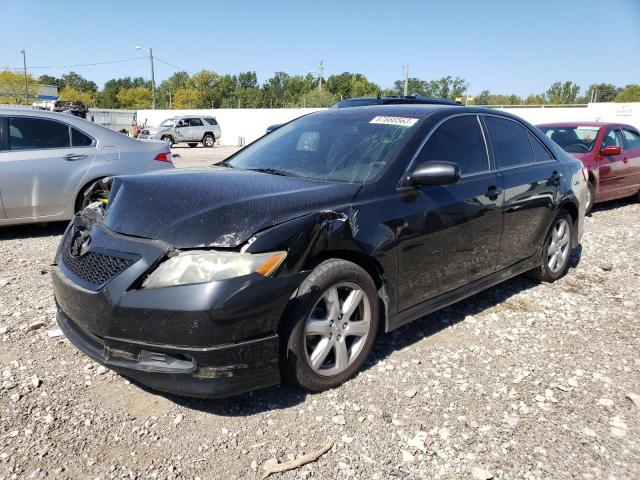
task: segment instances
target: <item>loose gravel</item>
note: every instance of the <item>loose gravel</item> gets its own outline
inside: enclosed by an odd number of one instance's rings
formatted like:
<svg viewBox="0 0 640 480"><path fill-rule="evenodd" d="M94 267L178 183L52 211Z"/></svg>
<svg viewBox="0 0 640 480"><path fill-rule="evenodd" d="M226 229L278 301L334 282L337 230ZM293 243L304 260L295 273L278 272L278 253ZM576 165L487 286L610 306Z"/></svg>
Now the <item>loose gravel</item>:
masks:
<svg viewBox="0 0 640 480"><path fill-rule="evenodd" d="M640 204L627 201L599 205L587 222L582 247L574 252L570 273L555 284L536 284L519 277L379 338L368 366L361 374L336 390L311 395L284 385L230 399L205 401L155 394L90 361L67 342L57 329L48 268L65 225L2 228L0 236L0 479L36 478L59 479L221 479L259 479L265 464L291 461L334 441L333 448L314 462L269 478L286 479L427 479L548 479L640 479L640 234Z"/></svg>

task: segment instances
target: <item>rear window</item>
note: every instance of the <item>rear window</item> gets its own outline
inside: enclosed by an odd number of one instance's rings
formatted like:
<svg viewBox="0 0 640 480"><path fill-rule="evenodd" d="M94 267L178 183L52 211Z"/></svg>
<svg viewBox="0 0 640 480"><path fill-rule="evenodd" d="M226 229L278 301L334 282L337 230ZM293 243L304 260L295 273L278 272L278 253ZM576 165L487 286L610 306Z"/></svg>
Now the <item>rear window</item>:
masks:
<svg viewBox="0 0 640 480"><path fill-rule="evenodd" d="M528 137L528 133L523 126L514 121L491 116L486 116L485 121L491 140L498 168L506 168L531 163L534 161L532 148Z"/></svg>
<svg viewBox="0 0 640 480"><path fill-rule="evenodd" d="M93 139L85 134L74 128L71 128L71 140L72 146L76 147L80 147L91 146L93 142Z"/></svg>
<svg viewBox="0 0 640 480"><path fill-rule="evenodd" d="M210 125L217 125L217 121L213 118L209 117L205 117L204 120Z"/></svg>

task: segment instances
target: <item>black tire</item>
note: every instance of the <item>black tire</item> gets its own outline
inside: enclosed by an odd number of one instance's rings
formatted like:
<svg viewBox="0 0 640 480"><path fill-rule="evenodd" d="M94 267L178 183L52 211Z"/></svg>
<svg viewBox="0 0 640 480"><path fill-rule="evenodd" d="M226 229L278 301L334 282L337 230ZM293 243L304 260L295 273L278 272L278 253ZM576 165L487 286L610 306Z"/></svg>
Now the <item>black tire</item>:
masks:
<svg viewBox="0 0 640 480"><path fill-rule="evenodd" d="M215 137L211 134L205 134L202 141L204 147L211 148L213 148L215 143Z"/></svg>
<svg viewBox="0 0 640 480"><path fill-rule="evenodd" d="M281 331L281 367L283 379L288 383L298 385L310 391L321 391L338 386L356 374L365 362L371 350L377 334L380 319L378 294L374 282L364 269L354 263L339 259L328 259L319 264L305 280L300 287L295 297L291 300L286 312ZM313 310L326 292L336 285L343 285L347 283L359 287L364 293L368 302L370 315L369 330L358 353L347 367L336 375L321 375L311 367L307 347L307 338L305 334L306 323ZM345 333L343 342L347 343L347 337ZM336 323L342 324L343 319ZM336 339L341 339L337 334Z"/></svg>
<svg viewBox="0 0 640 480"><path fill-rule="evenodd" d="M76 213L83 209L91 203L101 198L108 198L111 185L111 181L104 178L103 179L99 179L87 185L81 190L76 199L74 213ZM94 189L91 195L87 195L90 190Z"/></svg>
<svg viewBox="0 0 640 480"><path fill-rule="evenodd" d="M170 145L168 146L173 147L175 143L175 142L172 136L166 135L161 137L161 140L165 141Z"/></svg>
<svg viewBox="0 0 640 480"><path fill-rule="evenodd" d="M592 209L594 205L595 201L595 184L591 181L590 180L587 184L588 188L588 198L587 203L585 209L585 214L589 214Z"/></svg>
<svg viewBox="0 0 640 480"><path fill-rule="evenodd" d="M554 220L550 229L545 238L542 255L540 261L540 265L531 271L527 272L527 276L537 281L550 283L555 281L562 277L568 271L574 236L574 229L573 220L566 210L561 210ZM566 255L562 258L562 265L557 265L553 270L550 265L552 253L550 247L554 237L554 232L561 221L566 222L566 228L568 228L568 239Z"/></svg>
<svg viewBox="0 0 640 480"><path fill-rule="evenodd" d="M188 145L190 148L194 148L197 147L197 143L188 143Z"/></svg>

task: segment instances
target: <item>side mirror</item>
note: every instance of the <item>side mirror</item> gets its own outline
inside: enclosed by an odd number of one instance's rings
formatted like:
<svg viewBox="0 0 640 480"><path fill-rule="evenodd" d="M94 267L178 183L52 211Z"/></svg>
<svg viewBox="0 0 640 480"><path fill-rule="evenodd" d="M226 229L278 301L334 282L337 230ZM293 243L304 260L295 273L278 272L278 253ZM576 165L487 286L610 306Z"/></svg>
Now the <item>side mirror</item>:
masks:
<svg viewBox="0 0 640 480"><path fill-rule="evenodd" d="M409 183L412 185L442 185L455 184L460 180L461 174L460 168L457 164L449 162L429 162L418 166L409 176Z"/></svg>
<svg viewBox="0 0 640 480"><path fill-rule="evenodd" d="M621 152L621 147L619 146L606 146L608 147L603 147L600 151L600 155L602 156L606 156L619 155Z"/></svg>

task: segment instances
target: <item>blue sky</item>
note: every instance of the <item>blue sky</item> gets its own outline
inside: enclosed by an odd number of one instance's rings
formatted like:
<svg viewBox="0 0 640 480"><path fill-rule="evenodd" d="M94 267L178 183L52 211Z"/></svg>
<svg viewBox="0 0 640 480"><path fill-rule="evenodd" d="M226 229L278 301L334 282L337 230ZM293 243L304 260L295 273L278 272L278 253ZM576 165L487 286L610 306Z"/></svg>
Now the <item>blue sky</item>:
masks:
<svg viewBox="0 0 640 480"><path fill-rule="evenodd" d="M325 76L346 71L359 72L384 87L402 77L402 64L410 64L410 76L432 79L447 75L464 77L470 84L470 92L515 93L521 95L543 92L554 80L573 80L585 89L590 83L607 82L621 86L640 82L640 0L434 1L302 1L86 1L0 0L0 68L22 66L21 49L26 49L28 65L39 66L80 64L139 57L134 45L152 46L156 56L193 73L204 68L225 74L255 69L261 83L278 69L297 75L317 70L320 59L325 61ZM139 61L72 69L101 85L109 78L127 76L149 76L149 62ZM156 76L160 82L176 69L157 61ZM59 76L70 68L32 69L35 76L45 73Z"/></svg>

